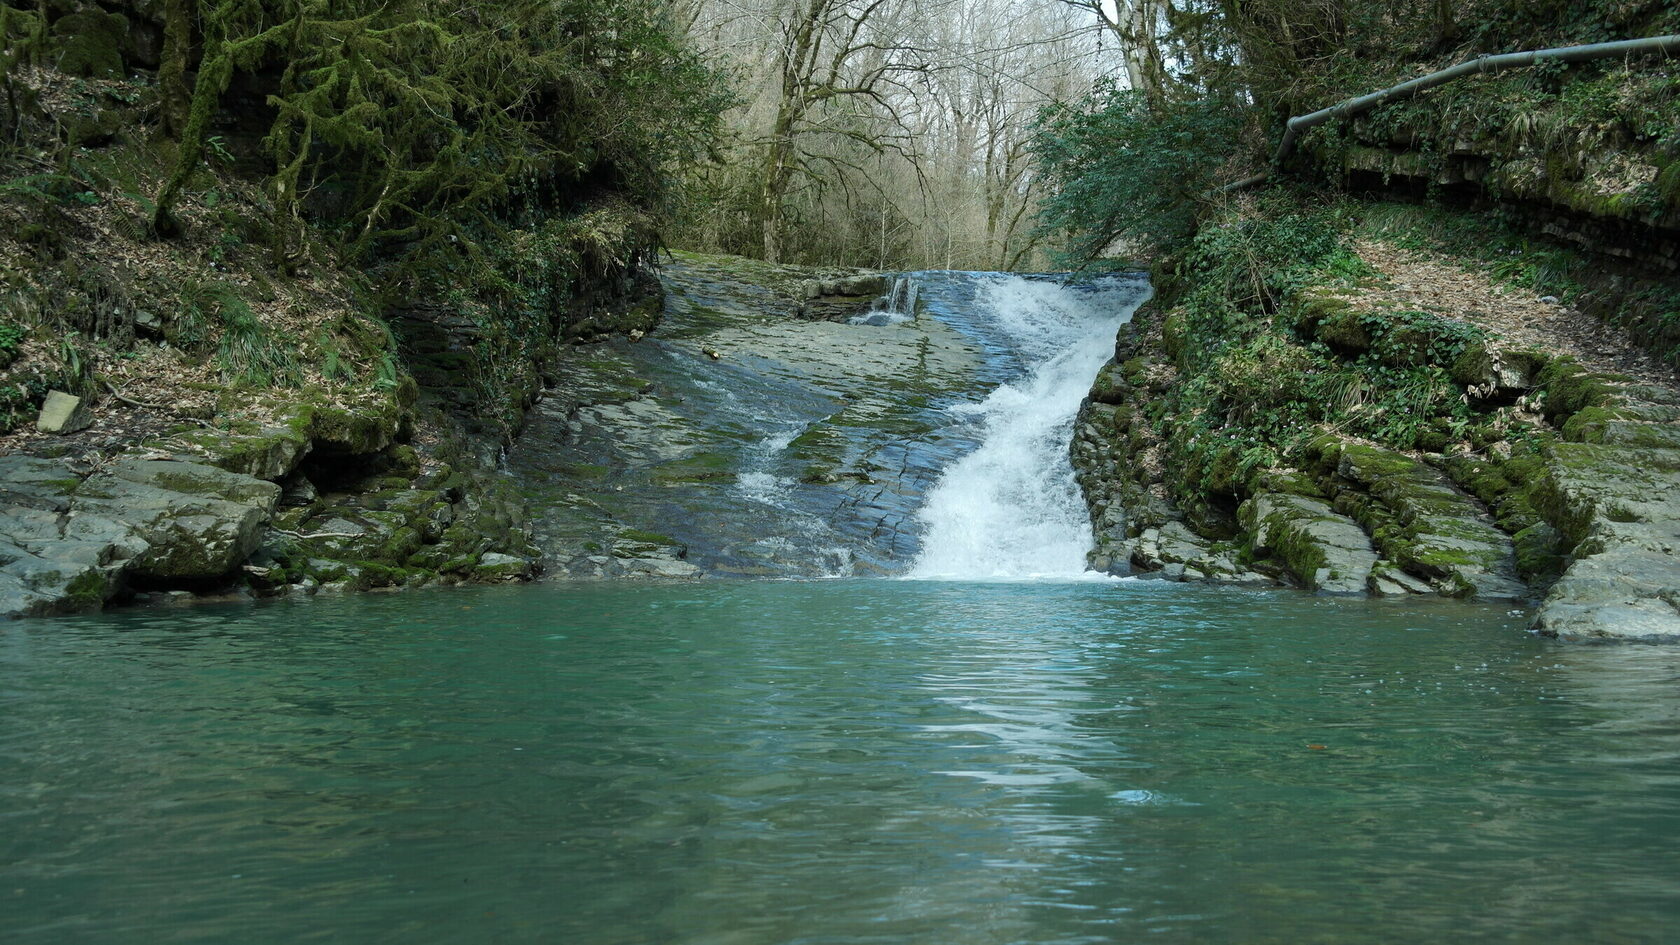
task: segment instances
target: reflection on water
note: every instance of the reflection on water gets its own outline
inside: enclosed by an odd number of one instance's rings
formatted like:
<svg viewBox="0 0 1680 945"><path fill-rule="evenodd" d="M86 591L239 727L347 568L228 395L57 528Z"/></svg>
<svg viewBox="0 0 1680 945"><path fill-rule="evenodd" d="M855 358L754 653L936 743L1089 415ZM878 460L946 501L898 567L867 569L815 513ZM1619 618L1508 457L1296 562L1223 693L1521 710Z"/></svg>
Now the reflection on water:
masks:
<svg viewBox="0 0 1680 945"><path fill-rule="evenodd" d="M1680 893L1680 653L1653 648L1568 648L1526 638L1503 612L1443 603L1344 602L1135 582L992 585L843 581L640 587L490 589L17 624L0 629L0 921L8 942L439 942L734 943L1439 942L1674 942Z"/></svg>

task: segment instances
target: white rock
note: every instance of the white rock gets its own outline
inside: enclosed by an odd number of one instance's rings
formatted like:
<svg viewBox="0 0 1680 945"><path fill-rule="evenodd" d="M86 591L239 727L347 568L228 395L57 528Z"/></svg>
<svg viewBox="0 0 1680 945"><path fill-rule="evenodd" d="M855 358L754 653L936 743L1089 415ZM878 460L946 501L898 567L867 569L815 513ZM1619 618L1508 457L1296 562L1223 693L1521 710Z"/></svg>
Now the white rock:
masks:
<svg viewBox="0 0 1680 945"><path fill-rule="evenodd" d="M37 429L43 432L66 434L85 429L93 423L92 413L83 399L64 392L55 390L49 393L41 409L37 422Z"/></svg>

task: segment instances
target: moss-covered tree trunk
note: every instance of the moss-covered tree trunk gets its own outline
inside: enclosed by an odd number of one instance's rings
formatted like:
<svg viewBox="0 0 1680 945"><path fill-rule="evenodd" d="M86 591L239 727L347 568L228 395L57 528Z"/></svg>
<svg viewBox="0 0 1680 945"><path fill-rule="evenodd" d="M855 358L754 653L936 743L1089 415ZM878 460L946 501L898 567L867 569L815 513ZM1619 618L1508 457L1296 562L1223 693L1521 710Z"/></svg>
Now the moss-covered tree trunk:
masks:
<svg viewBox="0 0 1680 945"><path fill-rule="evenodd" d="M186 78L188 69L195 10L193 0L166 0L164 8L164 40L158 79L164 133L178 141L185 132L191 105L192 93Z"/></svg>
<svg viewBox="0 0 1680 945"><path fill-rule="evenodd" d="M785 115L779 117L767 151L759 199L759 211L761 219L764 260L773 263L781 262L781 241L786 191L791 181L793 166L792 117Z"/></svg>

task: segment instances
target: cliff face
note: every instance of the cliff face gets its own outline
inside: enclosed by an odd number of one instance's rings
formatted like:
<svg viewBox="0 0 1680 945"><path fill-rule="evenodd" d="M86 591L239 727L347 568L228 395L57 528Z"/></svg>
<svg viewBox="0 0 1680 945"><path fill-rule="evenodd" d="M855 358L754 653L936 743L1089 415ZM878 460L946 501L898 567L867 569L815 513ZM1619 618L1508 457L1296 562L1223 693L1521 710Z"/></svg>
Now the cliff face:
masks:
<svg viewBox="0 0 1680 945"><path fill-rule="evenodd" d="M1119 339L1116 360L1095 382L1072 448L1099 535L1094 566L1182 579L1301 586L1320 593L1538 599L1535 630L1567 638L1680 638L1680 511L1671 501L1680 449L1680 141L1680 85L1660 55L1472 75L1309 130L1267 188L1201 211L1197 232L1156 266L1161 295ZM1493 2L1434 19L1419 7L1361 11L1309 70L1297 47L1250 22L1256 97L1286 114L1302 114L1485 54L1676 32L1672 5L1588 3L1560 12Z"/></svg>
<svg viewBox="0 0 1680 945"><path fill-rule="evenodd" d="M1119 337L1115 361L1100 374L1080 415L1072 451L1099 539L1091 564L1114 573L1256 585L1289 584L1328 594L1415 595L1542 601L1533 626L1542 633L1572 638L1680 638L1680 503L1680 393L1671 369L1552 295L1543 296L1499 244L1523 238L1471 216L1342 202L1304 213L1298 201L1259 202L1229 214L1161 272L1162 292ZM1455 242L1465 231L1482 233L1480 258Z"/></svg>

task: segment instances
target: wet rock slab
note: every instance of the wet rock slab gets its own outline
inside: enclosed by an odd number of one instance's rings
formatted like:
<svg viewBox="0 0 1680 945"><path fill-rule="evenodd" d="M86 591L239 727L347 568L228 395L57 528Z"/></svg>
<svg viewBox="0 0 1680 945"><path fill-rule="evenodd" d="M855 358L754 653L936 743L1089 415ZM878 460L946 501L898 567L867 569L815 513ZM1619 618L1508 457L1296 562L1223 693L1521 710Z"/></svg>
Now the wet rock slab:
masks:
<svg viewBox="0 0 1680 945"><path fill-rule="evenodd" d="M0 617L95 611L128 583L187 582L229 575L254 550L281 491L276 485L211 466L187 462L127 459L83 477L60 461L17 456L0 457Z"/></svg>
<svg viewBox="0 0 1680 945"><path fill-rule="evenodd" d="M657 331L634 342L624 339L568 352L555 372L566 379L539 402L508 465L533 506L533 524L553 572L580 577L692 578L701 574L811 576L893 570L915 552L913 518L923 492L966 440L940 436L945 406L980 384L981 355L965 335L932 315L880 326L812 319L799 308L811 288L798 270L724 258L682 256L665 267L666 315ZM660 543L630 540L658 533Z"/></svg>
<svg viewBox="0 0 1680 945"><path fill-rule="evenodd" d="M1545 596L1534 624L1538 632L1567 639L1590 640L1632 639L1680 642L1680 450L1629 448L1583 443L1561 443L1550 451L1546 499L1563 533L1576 542L1569 566Z"/></svg>

